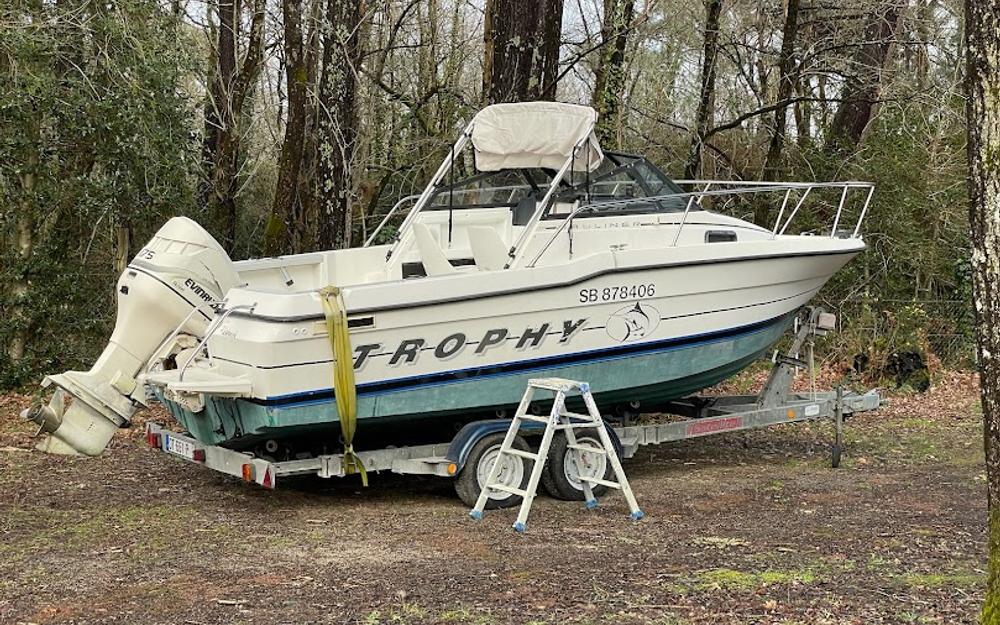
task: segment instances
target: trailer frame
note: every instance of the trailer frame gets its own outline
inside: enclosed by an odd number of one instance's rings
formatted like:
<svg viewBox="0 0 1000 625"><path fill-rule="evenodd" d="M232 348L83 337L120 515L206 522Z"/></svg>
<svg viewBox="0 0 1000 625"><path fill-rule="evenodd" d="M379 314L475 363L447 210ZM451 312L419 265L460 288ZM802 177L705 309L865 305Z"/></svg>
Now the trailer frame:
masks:
<svg viewBox="0 0 1000 625"><path fill-rule="evenodd" d="M773 366L763 390L756 395L693 396L669 403L664 412L683 419L669 422L631 424L627 418L621 425L607 425L623 459L632 458L641 447L782 424L831 419L835 424L835 437L831 447L832 466L838 466L843 449L843 419L853 414L877 409L883 400L875 389L862 394L846 392L840 387L832 391L791 393L791 384L797 369L806 368L812 371L813 338L834 329L835 318L819 308L806 307L796 320L791 343L784 354L775 351L772 357ZM155 422L146 422L146 439L149 446L179 458L269 489L276 488L278 478L313 475L323 478L344 477L343 454L331 454L286 461L274 461L219 446L205 445L188 435L172 431ZM434 444L394 447L356 452L369 473L389 472L399 474L456 477L463 469L469 449L486 435L508 430L510 419L501 418L476 421L466 425L451 441ZM526 424L526 435L542 428ZM809 361L799 359L804 348Z"/></svg>

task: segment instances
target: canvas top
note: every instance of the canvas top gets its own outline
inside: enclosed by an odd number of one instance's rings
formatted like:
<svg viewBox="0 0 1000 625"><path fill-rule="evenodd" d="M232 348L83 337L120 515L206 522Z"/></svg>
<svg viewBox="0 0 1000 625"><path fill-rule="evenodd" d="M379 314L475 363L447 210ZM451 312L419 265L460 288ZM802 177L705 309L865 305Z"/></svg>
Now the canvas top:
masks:
<svg viewBox="0 0 1000 625"><path fill-rule="evenodd" d="M475 148L476 168L480 171L495 171L503 169L532 168L560 169L571 154L574 146L588 134L589 139L577 153L572 169L576 171L595 170L603 159L603 153L592 131L598 115L591 107L554 102L529 102L491 105L481 110L473 119L472 142Z"/></svg>

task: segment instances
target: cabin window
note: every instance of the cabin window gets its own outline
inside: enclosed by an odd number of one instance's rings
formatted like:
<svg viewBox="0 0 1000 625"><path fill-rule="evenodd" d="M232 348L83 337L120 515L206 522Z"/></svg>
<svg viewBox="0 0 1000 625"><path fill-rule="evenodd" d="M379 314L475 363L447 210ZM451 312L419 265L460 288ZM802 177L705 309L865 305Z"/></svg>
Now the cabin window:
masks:
<svg viewBox="0 0 1000 625"><path fill-rule="evenodd" d="M735 242L738 240L736 231L726 230L708 230L705 234L705 243L731 242Z"/></svg>
<svg viewBox="0 0 1000 625"><path fill-rule="evenodd" d="M374 316L367 316L369 317L364 317L348 319L348 328L353 329L365 328L369 328L374 326Z"/></svg>

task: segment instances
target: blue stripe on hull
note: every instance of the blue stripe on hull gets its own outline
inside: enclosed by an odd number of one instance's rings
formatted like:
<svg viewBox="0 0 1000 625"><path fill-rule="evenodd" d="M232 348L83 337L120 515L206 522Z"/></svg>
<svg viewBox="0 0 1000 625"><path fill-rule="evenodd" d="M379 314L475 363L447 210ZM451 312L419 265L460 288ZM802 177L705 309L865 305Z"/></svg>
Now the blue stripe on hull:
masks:
<svg viewBox="0 0 1000 625"><path fill-rule="evenodd" d="M792 319L791 313L760 324L697 337L679 344L654 347L640 352L595 352L576 362L561 364L543 362L530 368L519 368L447 380L431 380L401 388L358 394L358 420L388 421L401 418L430 419L451 414L468 414L517 405L530 377L555 376L589 381L598 401L615 402L637 399L664 401L685 396L730 377L747 366L779 340ZM200 442L218 444L237 439L276 438L335 424L337 417L332 395L276 404L263 404L239 399L209 398L204 411L194 414L171 402L164 402L172 413Z"/></svg>

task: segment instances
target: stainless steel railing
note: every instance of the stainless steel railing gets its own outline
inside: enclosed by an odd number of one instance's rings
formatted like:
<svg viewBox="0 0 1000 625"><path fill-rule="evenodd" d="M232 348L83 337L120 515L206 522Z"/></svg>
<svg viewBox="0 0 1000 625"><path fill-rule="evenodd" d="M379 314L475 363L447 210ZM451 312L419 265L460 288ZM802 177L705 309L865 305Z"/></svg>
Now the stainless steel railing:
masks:
<svg viewBox="0 0 1000 625"><path fill-rule="evenodd" d="M693 186L706 185L702 192L694 192L703 195L716 186L739 186L734 192L762 192L785 191L784 199L772 232L775 236L783 234L811 192L816 189L838 188L842 190L830 236L835 236L849 193L852 189L860 189L867 192L858 219L852 232L851 238L856 238L860 233L860 228L871 202L875 187L873 183L856 181L818 183L814 182L782 182L699 180L675 180L676 184ZM803 191L797 204L780 230L778 228L790 198L791 192L797 190Z"/></svg>
<svg viewBox="0 0 1000 625"><path fill-rule="evenodd" d="M850 191L857 188L866 191L865 200L850 238L857 238L860 233L860 228L871 202L874 190L874 183L852 181L820 183L798 182L777 182L702 180L676 180L677 185L705 186L698 191L607 201L581 206L573 210L564 220L527 266L532 268L566 228L571 226L573 220L582 213L626 207L639 203L645 204L668 200L687 199L686 205L670 246L677 245L692 207L706 197L722 197L761 193L784 192L783 201L771 233L772 239L784 234L811 192L817 189L842 189L830 236L835 237ZM793 192L797 190L802 192L788 218L783 218ZM731 186L740 185L735 188L712 189L713 186Z"/></svg>

